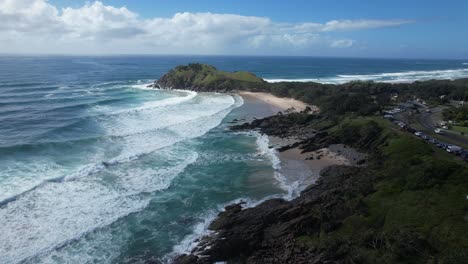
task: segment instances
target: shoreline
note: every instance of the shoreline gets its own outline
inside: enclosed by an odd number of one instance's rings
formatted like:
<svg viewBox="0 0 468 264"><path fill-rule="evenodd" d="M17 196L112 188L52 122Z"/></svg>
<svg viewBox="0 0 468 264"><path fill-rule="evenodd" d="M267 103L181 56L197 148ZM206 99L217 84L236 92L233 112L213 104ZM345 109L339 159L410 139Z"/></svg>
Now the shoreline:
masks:
<svg viewBox="0 0 468 264"><path fill-rule="evenodd" d="M279 111L284 111L288 110L292 112L299 112L304 111L309 106L312 110L314 112L318 111L318 106L310 105L298 100L292 98L288 98L284 97L285 98L278 97L272 94L264 92L257 92L241 91L237 93L246 100L258 100L268 104L273 108L279 109Z"/></svg>
<svg viewBox="0 0 468 264"><path fill-rule="evenodd" d="M279 171L287 181L286 184L289 186L294 186L295 192L291 198L299 196L300 192L316 182L320 177L321 171L331 166L337 165L354 166L361 166L360 163L367 159L367 155L361 153L350 147L348 147L342 144L335 144L310 152L303 152L303 150L298 147L291 148L281 152L277 151L277 155L280 160L280 165L281 167ZM272 136L268 136L271 144L276 149L293 144L298 141L289 139L284 139Z"/></svg>
<svg viewBox="0 0 468 264"><path fill-rule="evenodd" d="M257 240L251 238L248 233L262 233L267 231L263 229L264 218L271 217L280 222L275 214L284 210L286 215L290 212L305 210L304 204L317 203L324 194L323 199L333 199L328 197L329 186L334 186L343 178L350 179L347 175L351 175L362 170L365 165L359 162L367 159L367 155L359 152L353 148L340 144L334 144L309 152L304 152L298 147L292 147L293 144L301 142L301 138L280 137L257 132L266 138L267 149L260 155L273 155L280 162L276 164L272 159L272 165L274 172L273 180L277 182L279 188L283 189L287 193L271 195L253 203L248 199L239 199L228 204L215 216L203 222L203 231L189 237L190 242L184 239L184 244L191 244L183 250L167 255L172 263L209 263L224 259L227 253L224 248L239 250L238 241L252 242ZM239 108L242 112L244 118L227 122L235 125L244 122L250 122L260 119L271 117L286 109L290 109L291 103L300 102L289 112L297 112L300 105L306 107L306 104L292 98L281 98L265 93L243 93L237 93L246 103ZM291 227L296 220L294 216L288 215L284 221L285 226ZM290 231L281 229L278 234L282 236ZM223 243L226 239L230 241L227 245ZM205 262L206 258L211 261ZM349 187L353 185L344 184Z"/></svg>
<svg viewBox="0 0 468 264"><path fill-rule="evenodd" d="M315 151L302 154L302 150L296 147L283 151L278 151L278 149L295 143L299 141L298 139L283 138L264 134L268 139L268 143L270 148L274 149L274 153L278 158L280 162L274 171L281 174L282 180L275 179L281 184L288 188L288 195L284 198L292 199L296 197L306 188L317 181L322 170L333 165L351 165L356 166L358 161L365 159L365 155L343 145L332 146ZM237 94L247 103L240 107L246 107L246 116L245 121L249 122L255 119L263 118L276 115L280 112L287 110L294 112L303 111L308 105L314 112L319 111L318 107L309 105L298 100L290 98L280 98L268 93L242 91Z"/></svg>
<svg viewBox="0 0 468 264"><path fill-rule="evenodd" d="M220 215L226 214L233 208L239 207L243 210L255 210L258 206L279 200L290 202L300 198L302 192L308 190L308 186L313 186L321 176L321 172L333 166L348 165L356 165L356 157L342 152L347 147L339 146L325 148L305 153L298 147L291 148L284 151L278 151L282 147L288 146L300 141L298 138L283 138L262 133L258 131L260 137L265 137L266 141L263 151L260 155L270 155L276 157L270 157L274 174L269 177L282 192L270 195L259 200L253 201L246 197L224 204L216 215L211 215L201 223L198 224L195 232L188 236L169 253L164 258L172 263L192 263L193 259L189 257L188 262L184 260L186 256L202 256L202 251L210 247L206 239L210 237L215 238L212 242L216 241L216 232L210 228L220 219ZM234 94L239 96L244 100L244 104L237 108L241 117L227 122L234 125L274 116L280 112L288 109L292 112L302 111L308 105L292 98L281 98L265 93L239 92ZM294 109L290 110L292 105ZM257 130L248 130L252 132Z"/></svg>

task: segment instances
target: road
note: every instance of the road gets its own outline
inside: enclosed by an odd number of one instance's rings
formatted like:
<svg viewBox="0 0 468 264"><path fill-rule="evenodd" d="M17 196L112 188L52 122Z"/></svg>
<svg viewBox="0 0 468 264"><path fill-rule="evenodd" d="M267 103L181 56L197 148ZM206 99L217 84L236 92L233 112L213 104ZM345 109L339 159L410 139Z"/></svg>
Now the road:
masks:
<svg viewBox="0 0 468 264"><path fill-rule="evenodd" d="M432 108L430 113L426 112L427 109L429 109L426 105L418 104L420 108L420 114L414 114L414 120L424 129L423 132L429 135L433 135L435 134L434 130L436 129L435 123L437 122L437 115L443 110L440 107ZM438 138L445 139L449 142L446 143L456 144L464 147L468 146L468 138L460 135L454 131L444 130L444 134L437 134ZM409 119L410 119L407 112L402 112L395 116L395 118L408 124L410 124Z"/></svg>
<svg viewBox="0 0 468 264"><path fill-rule="evenodd" d="M432 133L433 133L436 128L435 125L435 119L436 121L435 115L439 112L443 110L439 108L434 108L431 113L424 112L416 116L416 121L424 128ZM468 138L464 137L455 132L447 130L444 130L444 134L439 134L440 137L446 138L451 141L453 142L457 142L461 145L468 145Z"/></svg>

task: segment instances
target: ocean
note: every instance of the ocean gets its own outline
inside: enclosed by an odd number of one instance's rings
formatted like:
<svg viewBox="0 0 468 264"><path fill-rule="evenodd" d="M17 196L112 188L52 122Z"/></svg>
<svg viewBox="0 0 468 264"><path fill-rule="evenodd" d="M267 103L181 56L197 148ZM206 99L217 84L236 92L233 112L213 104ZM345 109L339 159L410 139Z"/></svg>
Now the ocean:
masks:
<svg viewBox="0 0 468 264"><path fill-rule="evenodd" d="M326 83L340 83L356 79L395 82L468 77L468 62L452 60L355 59L333 58L285 57L184 56L15 56L1 55L0 60L0 235L0 263L137 263L149 259L166 261L175 254L189 250L194 238L204 233L209 222L226 204L243 199L253 204L270 196L287 196L292 193L276 174L279 162L266 137L255 133L230 132L228 127L234 118L252 118L252 107L237 95L147 89L146 85L157 79L174 66L191 62L207 63L227 71L248 70L271 82L285 80L305 81L309 80Z"/></svg>

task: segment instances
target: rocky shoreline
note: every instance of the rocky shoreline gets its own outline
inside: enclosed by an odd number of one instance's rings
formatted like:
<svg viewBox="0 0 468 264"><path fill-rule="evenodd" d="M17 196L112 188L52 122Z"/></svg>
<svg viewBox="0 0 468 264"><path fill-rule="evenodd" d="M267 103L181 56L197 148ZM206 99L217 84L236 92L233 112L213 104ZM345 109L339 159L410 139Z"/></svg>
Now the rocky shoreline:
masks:
<svg viewBox="0 0 468 264"><path fill-rule="evenodd" d="M233 204L226 207L209 226L210 234L199 239L195 248L188 254L177 256L172 262L178 264L196 263L201 264L220 262L247 263L322 263L336 260L336 255L328 249L303 246L296 236L303 234L318 234L322 231L335 229L343 219L359 210L359 205L346 203L344 200L347 195L365 195L372 191L372 184L364 168L352 162L334 161L327 165L316 166L321 169L319 178L312 185L302 186L303 190L298 197L289 201L280 198L270 199L254 207L246 208L244 203ZM305 162L311 159L321 159L330 145L337 145L341 142L324 131L327 127L323 127L319 130L314 127L314 121L321 122L328 117L319 115L319 108L305 105L298 109L287 110L274 115L239 124L237 119L230 128L234 131L247 131L254 130L280 140L283 143L276 147L280 154L295 150L300 153L296 158ZM195 91L203 91L207 89L192 86L193 81L177 85L171 79L172 73L164 76L151 86L156 88L167 87L177 88L181 85ZM361 179L366 179L365 184L355 184ZM311 154L307 157L303 156L303 153Z"/></svg>
<svg viewBox="0 0 468 264"><path fill-rule="evenodd" d="M319 180L303 190L298 197L288 201L283 199L271 199L248 209L241 203L227 206L209 226L210 234L199 239L191 252L172 259L173 263L183 264L190 263L200 264L221 262L230 263L419 263L468 263L468 240L465 235L468 231L468 205L466 201L468 168L443 152L437 152L424 141L400 130L382 118L378 112L391 103L386 96L395 92L412 96L425 93L439 84L430 81L405 85L393 85L369 83L351 83L340 85L327 85L287 82L270 85L254 75L244 72L222 72L209 65L192 64L177 67L157 82L160 86L213 92L258 91L271 93L278 96L295 98L312 105L320 105L320 113L308 107L301 112L288 111L272 116L232 126L232 130L254 130L289 143L273 146L281 153L294 152L309 162L339 154L351 161L340 165L332 165L322 169ZM350 151L350 147L368 154L364 157ZM452 80L448 85L455 87L461 83Z"/></svg>
<svg viewBox="0 0 468 264"><path fill-rule="evenodd" d="M210 234L197 241L197 245L190 254L182 255L174 259L173 263L183 264L192 263L212 263L224 261L239 263L322 263L335 260L335 255L327 249L303 247L297 239L297 235L317 233L336 228L343 219L359 210L359 206L355 204L348 204L344 198L349 195L366 195L372 191L372 184L364 168L352 166L335 165L327 167L321 171L320 178L313 184L308 187L296 198L290 201L282 199L270 199L252 208L245 208L243 203L228 205L209 226ZM309 152L323 148L337 142L325 132L320 132L313 129L299 124L293 125L286 122L287 118L281 114L261 119L257 119L252 122L232 126L231 130L250 130L254 129L271 136L282 138L295 138L290 145L282 146L278 151L286 151L300 146L304 152Z"/></svg>
<svg viewBox="0 0 468 264"><path fill-rule="evenodd" d="M213 231L213 235L203 237L191 254L177 257L173 262L178 264L199 263L213 263L223 261L231 261L235 263L323 263L336 261L340 256L334 253L334 248L316 248L302 245L297 236L303 234L319 234L322 230L329 231L334 229L348 216L360 210L359 204L348 204L345 196L352 195L366 195L372 191L372 184L365 170L361 168L346 166L333 166L323 170L319 180L301 193L299 197L290 201L279 199L268 200L254 207L243 209L242 204L234 204L226 207L211 224L208 228Z"/></svg>

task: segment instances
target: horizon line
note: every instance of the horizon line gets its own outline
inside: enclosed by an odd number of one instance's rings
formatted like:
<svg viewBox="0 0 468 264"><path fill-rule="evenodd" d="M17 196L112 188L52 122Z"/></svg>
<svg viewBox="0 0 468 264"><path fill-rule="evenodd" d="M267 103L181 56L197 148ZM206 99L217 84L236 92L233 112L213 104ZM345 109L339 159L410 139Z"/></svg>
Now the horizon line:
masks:
<svg viewBox="0 0 468 264"><path fill-rule="evenodd" d="M256 55L248 54L148 54L144 53L140 54L124 53L110 53L98 54L92 53L88 54L84 53L83 54L63 53L1 53L0 51L0 56L61 56L65 57L68 56L77 56L90 57L112 57L134 56L136 57L141 56L168 57L235 57L272 57L295 58L309 58L352 59L374 59L397 60L401 60L405 59L410 60L446 60L459 61L468 60L468 58L438 58L416 57L389 57L371 56L367 57L357 56L350 56L316 55L270 55L260 54Z"/></svg>

